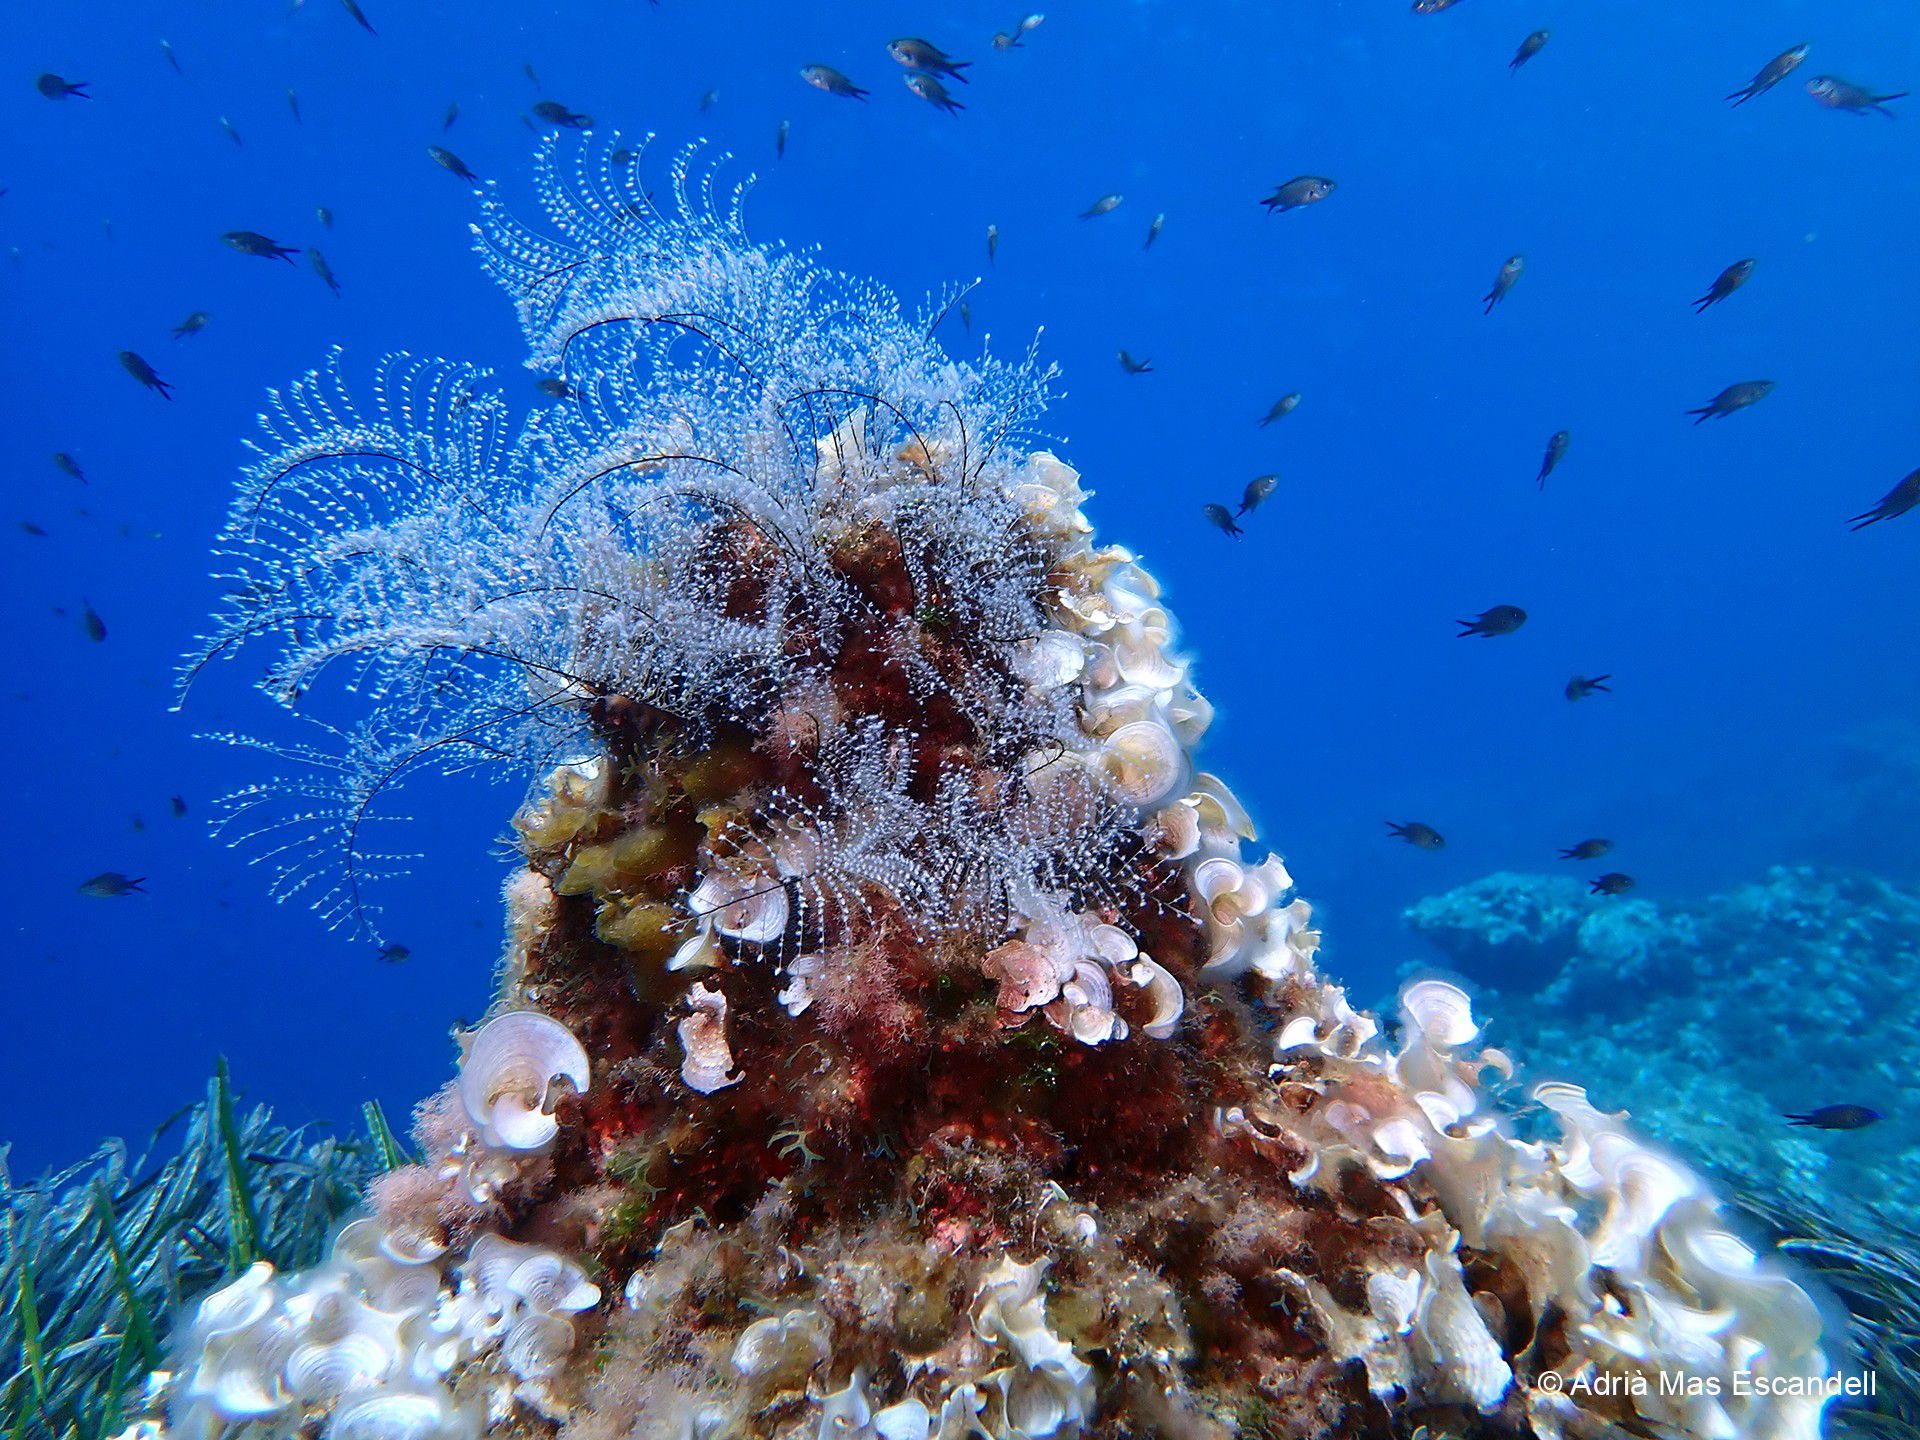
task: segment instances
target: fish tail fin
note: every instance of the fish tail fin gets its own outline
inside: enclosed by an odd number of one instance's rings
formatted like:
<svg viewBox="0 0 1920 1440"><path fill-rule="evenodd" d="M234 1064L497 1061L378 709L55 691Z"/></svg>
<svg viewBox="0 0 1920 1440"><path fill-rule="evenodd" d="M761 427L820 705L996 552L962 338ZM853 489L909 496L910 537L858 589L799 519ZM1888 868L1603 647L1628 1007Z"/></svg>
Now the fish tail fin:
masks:
<svg viewBox="0 0 1920 1440"><path fill-rule="evenodd" d="M144 881L146 877L136 877L127 881L127 889L132 892L147 893L144 889Z"/></svg>
<svg viewBox="0 0 1920 1440"><path fill-rule="evenodd" d="M1737 107L1753 97L1754 91L1749 88L1734 92L1725 97L1733 107Z"/></svg>
<svg viewBox="0 0 1920 1440"><path fill-rule="evenodd" d="M953 78L963 83L970 83L970 79L958 72L970 68L973 62L969 61L949 61L947 73Z"/></svg>
<svg viewBox="0 0 1920 1440"><path fill-rule="evenodd" d="M1868 511L1850 518L1848 522L1850 530L1858 531L1886 518L1880 507L1876 506Z"/></svg>
<svg viewBox="0 0 1920 1440"><path fill-rule="evenodd" d="M1612 678L1610 674L1604 674L1587 681L1587 689L1612 694L1610 687L1604 683Z"/></svg>
<svg viewBox="0 0 1920 1440"><path fill-rule="evenodd" d="M1685 413L1696 417L1694 421L1696 425L1702 423L1713 414L1713 406L1710 405L1686 410Z"/></svg>
<svg viewBox="0 0 1920 1440"><path fill-rule="evenodd" d="M1886 102L1899 99L1906 98L1911 92L1895 92L1873 97L1872 105L1875 110L1890 119L1898 119L1896 113L1886 107Z"/></svg>
<svg viewBox="0 0 1920 1440"><path fill-rule="evenodd" d="M1702 313L1715 302L1711 292L1698 298L1693 303L1696 313Z"/></svg>
<svg viewBox="0 0 1920 1440"><path fill-rule="evenodd" d="M1563 848L1558 852L1561 859L1573 859L1578 858L1574 848Z"/></svg>
<svg viewBox="0 0 1920 1440"><path fill-rule="evenodd" d="M1789 1114L1784 1117L1790 1125L1799 1126L1813 1126L1815 1122L1810 1114Z"/></svg>

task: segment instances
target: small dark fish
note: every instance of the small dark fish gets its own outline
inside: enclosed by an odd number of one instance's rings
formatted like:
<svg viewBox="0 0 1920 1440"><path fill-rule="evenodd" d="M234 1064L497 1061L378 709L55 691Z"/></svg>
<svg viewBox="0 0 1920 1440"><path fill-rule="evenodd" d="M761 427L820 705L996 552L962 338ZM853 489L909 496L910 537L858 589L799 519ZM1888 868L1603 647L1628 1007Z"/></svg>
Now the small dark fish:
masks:
<svg viewBox="0 0 1920 1440"><path fill-rule="evenodd" d="M1021 47L1024 37L1044 21L1044 14L1034 13L1026 16L1021 20L1012 32L996 32L992 42L996 50L1003 51Z"/></svg>
<svg viewBox="0 0 1920 1440"><path fill-rule="evenodd" d="M457 177L470 184L481 184L479 176L472 171L460 157L446 148L436 145L430 145L425 148L433 161Z"/></svg>
<svg viewBox="0 0 1920 1440"><path fill-rule="evenodd" d="M1523 273L1525 266L1525 256L1513 255L1502 265L1491 290L1483 297L1484 313L1490 314L1493 309L1508 293Z"/></svg>
<svg viewBox="0 0 1920 1440"><path fill-rule="evenodd" d="M1808 94L1825 108L1859 114L1877 112L1889 118L1897 118L1892 110L1887 108L1887 102L1907 97L1908 91L1879 94L1835 76L1821 75L1809 81L1806 88Z"/></svg>
<svg viewBox="0 0 1920 1440"><path fill-rule="evenodd" d="M286 97L292 114L297 124L303 123L299 101L296 92L289 86L286 90Z"/></svg>
<svg viewBox="0 0 1920 1440"><path fill-rule="evenodd" d="M1279 478L1278 474L1263 474L1248 482L1243 493L1243 498L1236 513L1240 515L1244 515L1257 508L1271 496L1278 484Z"/></svg>
<svg viewBox="0 0 1920 1440"><path fill-rule="evenodd" d="M142 889L145 877L129 877L119 872L108 871L101 873L82 882L77 888L80 894L98 898L116 898L136 893L147 893Z"/></svg>
<svg viewBox="0 0 1920 1440"><path fill-rule="evenodd" d="M1205 518L1228 536L1237 538L1244 533L1231 512L1223 505L1209 503L1202 506L1202 513Z"/></svg>
<svg viewBox="0 0 1920 1440"><path fill-rule="evenodd" d="M32 521L20 520L19 527L22 532L32 537L41 538L47 538L48 532L43 528Z"/></svg>
<svg viewBox="0 0 1920 1440"><path fill-rule="evenodd" d="M986 247L990 265L995 263L999 239L999 231L997 225L989 224L986 231Z"/></svg>
<svg viewBox="0 0 1920 1440"><path fill-rule="evenodd" d="M407 960L412 955L410 948L402 944L388 944L379 951L378 958L384 962L397 963Z"/></svg>
<svg viewBox="0 0 1920 1440"><path fill-rule="evenodd" d="M370 34L378 34L355 0L341 0L342 5L351 18Z"/></svg>
<svg viewBox="0 0 1920 1440"><path fill-rule="evenodd" d="M1085 221L1110 214L1123 203L1124 197L1121 193L1110 193L1099 198L1085 211L1079 217Z"/></svg>
<svg viewBox="0 0 1920 1440"><path fill-rule="evenodd" d="M1543 29L1531 33L1522 41L1514 57L1510 62L1510 72L1515 72L1540 52L1550 40L1550 31Z"/></svg>
<svg viewBox="0 0 1920 1440"><path fill-rule="evenodd" d="M565 380L555 377L545 377L536 381L536 389L549 398L558 400L571 399L574 393Z"/></svg>
<svg viewBox="0 0 1920 1440"><path fill-rule="evenodd" d="M623 168L632 164L637 157L637 152L629 148L621 147L613 151L609 158L612 164Z"/></svg>
<svg viewBox="0 0 1920 1440"><path fill-rule="evenodd" d="M238 146L243 145L242 138L228 117L222 115L219 119L220 126L230 139Z"/></svg>
<svg viewBox="0 0 1920 1440"><path fill-rule="evenodd" d="M1609 872L1590 881L1590 894L1614 896L1621 895L1634 888L1636 883L1633 877L1617 872Z"/></svg>
<svg viewBox="0 0 1920 1440"><path fill-rule="evenodd" d="M971 337L971 314L970 305L963 299L958 302L958 309L965 333Z"/></svg>
<svg viewBox="0 0 1920 1440"><path fill-rule="evenodd" d="M971 62L954 60L939 48L922 39L909 37L889 41L886 47L888 53L896 62L913 70L935 76L943 75L967 84L967 77L959 73L969 66Z"/></svg>
<svg viewBox="0 0 1920 1440"><path fill-rule="evenodd" d="M40 75L36 81L36 88L43 97L57 101L72 97L91 99L86 87L90 82L70 82L58 75L48 72Z"/></svg>
<svg viewBox="0 0 1920 1440"><path fill-rule="evenodd" d="M1791 1125L1829 1130L1859 1130L1874 1124L1885 1118L1880 1112L1856 1104L1837 1104L1821 1107L1802 1114L1789 1114L1785 1117Z"/></svg>
<svg viewBox="0 0 1920 1440"><path fill-rule="evenodd" d="M86 477L78 463L72 455L67 452L57 452L51 457L55 466L65 474L86 484Z"/></svg>
<svg viewBox="0 0 1920 1440"><path fill-rule="evenodd" d="M807 84L828 94L840 97L864 100L870 92L854 83L849 77L834 67L823 64L809 64L799 71L800 78Z"/></svg>
<svg viewBox="0 0 1920 1440"><path fill-rule="evenodd" d="M1697 314L1725 299L1748 281L1757 262L1751 258L1743 258L1726 267L1712 283L1707 292L1693 302Z"/></svg>
<svg viewBox="0 0 1920 1440"><path fill-rule="evenodd" d="M170 384L161 379L146 360L131 350L119 352L120 362L129 374L146 388L159 393L165 398L171 399Z"/></svg>
<svg viewBox="0 0 1920 1440"><path fill-rule="evenodd" d="M1612 841L1601 838L1594 838L1581 841L1559 852L1560 858L1581 861L1588 861L1597 859L1609 853L1613 847Z"/></svg>
<svg viewBox="0 0 1920 1440"><path fill-rule="evenodd" d="M1566 453L1570 442L1570 431L1562 430L1553 434L1548 441L1541 466L1537 476L1537 487L1543 490L1547 478L1558 465Z"/></svg>
<svg viewBox="0 0 1920 1440"><path fill-rule="evenodd" d="M705 92L698 103L698 110L702 113L709 111L717 102L719 98L719 92L717 88Z"/></svg>
<svg viewBox="0 0 1920 1440"><path fill-rule="evenodd" d="M460 111L459 103L455 101L450 103L443 119L442 129L443 133L451 129L458 118Z"/></svg>
<svg viewBox="0 0 1920 1440"><path fill-rule="evenodd" d="M176 794L169 801L171 813L175 819L184 818L188 812L187 803L183 797Z"/></svg>
<svg viewBox="0 0 1920 1440"><path fill-rule="evenodd" d="M1130 375L1153 373L1151 359L1136 359L1123 347L1118 353L1118 360L1123 369Z"/></svg>
<svg viewBox="0 0 1920 1440"><path fill-rule="evenodd" d="M144 833L146 829L145 821L142 817L136 815L131 818L130 827L135 833Z"/></svg>
<svg viewBox="0 0 1920 1440"><path fill-rule="evenodd" d="M1273 193L1261 202L1269 214L1282 213L1319 202L1331 195L1337 187L1332 179L1314 176L1299 176L1276 187Z"/></svg>
<svg viewBox="0 0 1920 1440"><path fill-rule="evenodd" d="M311 266L316 274L336 296L341 295L341 286L322 253L316 248L309 248L308 252Z"/></svg>
<svg viewBox="0 0 1920 1440"><path fill-rule="evenodd" d="M82 626L90 641L97 643L105 642L108 632L105 623L88 601L83 601L83 609Z"/></svg>
<svg viewBox="0 0 1920 1440"><path fill-rule="evenodd" d="M322 226L330 230L333 226L333 216L331 210L324 206L318 206L316 210L316 217Z"/></svg>
<svg viewBox="0 0 1920 1440"><path fill-rule="evenodd" d="M1809 52L1810 44L1802 43L1784 52L1767 62L1748 84L1724 97L1736 107L1770 90L1802 63Z"/></svg>
<svg viewBox="0 0 1920 1440"><path fill-rule="evenodd" d="M1164 211L1156 214L1150 225L1142 249L1150 249L1156 241L1164 226L1165 218Z"/></svg>
<svg viewBox="0 0 1920 1440"><path fill-rule="evenodd" d="M1423 822L1413 821L1400 824L1386 821L1390 837L1401 839L1416 848L1431 851L1443 849L1446 843L1441 833Z"/></svg>
<svg viewBox="0 0 1920 1440"><path fill-rule="evenodd" d="M1576 675L1569 680L1564 690L1565 697L1569 702L1579 701L1594 693L1613 693L1605 682L1612 678L1609 673L1589 678Z"/></svg>
<svg viewBox="0 0 1920 1440"><path fill-rule="evenodd" d="M1460 0L1415 0L1411 7L1414 14L1436 14L1450 8Z"/></svg>
<svg viewBox="0 0 1920 1440"><path fill-rule="evenodd" d="M532 108L532 113L543 121L564 128L581 129L590 128L593 123L592 116L573 111L558 102L547 100L536 103Z"/></svg>
<svg viewBox="0 0 1920 1440"><path fill-rule="evenodd" d="M298 247L282 247L265 235L248 230L237 230L223 234L223 241L240 253L257 257L285 259L290 265L295 263L294 258L300 252Z"/></svg>
<svg viewBox="0 0 1920 1440"><path fill-rule="evenodd" d="M903 77L906 87L915 94L932 105L950 114L955 114L967 107L953 98L937 78L927 72L913 71Z"/></svg>
<svg viewBox="0 0 1920 1440"><path fill-rule="evenodd" d="M191 314L172 330L173 336L177 339L196 334L205 328L210 318L206 312L196 311Z"/></svg>
<svg viewBox="0 0 1920 1440"><path fill-rule="evenodd" d="M169 41L163 38L159 43L162 52L171 67L178 73L183 73L180 63Z"/></svg>
<svg viewBox="0 0 1920 1440"><path fill-rule="evenodd" d="M1920 504L1920 468L1908 474L1873 507L1850 519L1850 527L1855 531L1878 522L1904 515Z"/></svg>
<svg viewBox="0 0 1920 1440"><path fill-rule="evenodd" d="M523 72L532 84L537 87L540 86L541 82L534 68L530 62L523 62Z"/></svg>
<svg viewBox="0 0 1920 1440"><path fill-rule="evenodd" d="M790 132L790 120L784 118L780 123L776 133L776 158L784 158Z"/></svg>
<svg viewBox="0 0 1920 1440"><path fill-rule="evenodd" d="M1775 382L1768 380L1754 380L1734 384L1725 388L1704 406L1691 409L1685 412L1696 417L1695 425L1702 423L1709 418L1723 418L1752 405L1765 398L1775 387Z"/></svg>
<svg viewBox="0 0 1920 1440"><path fill-rule="evenodd" d="M1263 428L1285 417L1297 407L1303 397L1298 391L1283 396L1275 402L1259 423Z"/></svg>
<svg viewBox="0 0 1920 1440"><path fill-rule="evenodd" d="M1472 620L1461 620L1454 622L1462 627L1458 639L1470 636L1489 638L1511 635L1524 625L1528 617L1527 612L1518 606L1502 604L1491 607Z"/></svg>

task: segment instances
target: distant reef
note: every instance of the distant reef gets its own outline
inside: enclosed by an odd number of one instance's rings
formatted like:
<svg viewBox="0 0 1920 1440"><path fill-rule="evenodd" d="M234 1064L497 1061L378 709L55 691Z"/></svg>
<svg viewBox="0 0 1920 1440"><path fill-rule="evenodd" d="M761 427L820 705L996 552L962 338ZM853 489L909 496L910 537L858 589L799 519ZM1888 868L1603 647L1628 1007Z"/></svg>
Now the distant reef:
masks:
<svg viewBox="0 0 1920 1440"><path fill-rule="evenodd" d="M1496 1043L1506 1043L1534 1078L1578 1074L1597 1105L1630 1111L1637 1124L1708 1167L1757 1207L1797 1214L1812 1206L1854 1232L1870 1234L1903 1220L1910 1202L1904 1182L1920 1157L1913 1102L1920 1089L1920 1023L1912 979L1920 970L1920 890L1863 873L1775 866L1758 881L1702 900L1673 902L1593 896L1575 879L1502 872L1419 902L1404 918L1460 975L1498 995L1485 1000ZM1838 1132L1793 1127L1785 1115L1835 1103L1867 1105L1887 1118L1864 1131Z"/></svg>

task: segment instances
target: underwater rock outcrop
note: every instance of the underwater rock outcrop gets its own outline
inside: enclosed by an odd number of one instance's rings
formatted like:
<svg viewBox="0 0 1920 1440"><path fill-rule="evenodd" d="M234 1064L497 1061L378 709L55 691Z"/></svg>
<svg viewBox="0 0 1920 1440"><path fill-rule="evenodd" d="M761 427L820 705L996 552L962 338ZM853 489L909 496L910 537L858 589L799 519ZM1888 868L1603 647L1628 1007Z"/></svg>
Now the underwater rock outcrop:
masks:
<svg viewBox="0 0 1920 1440"><path fill-rule="evenodd" d="M365 917L377 806L395 778L422 764L508 762L544 776L520 816L498 1002L415 1127L423 1159L385 1175L319 1267L289 1274L260 1264L203 1300L184 1322L151 1426L180 1437L274 1434L369 1440L512 1435L1042 1440L1086 1435L1595 1437L1617 1432L1812 1440L1829 1371L1817 1309L1795 1281L1736 1237L1706 1184L1564 1084L1537 1088L1552 1138L1522 1139L1495 1096L1510 1069L1451 984L1408 986L1393 1038L1316 970L1310 912L1228 788L1196 760L1209 718L1152 577L1127 550L1095 544L1075 471L1027 437L1047 380L1032 362L954 361L889 293L748 238L683 155L658 209L630 151L543 152L544 233L521 229L490 198L479 249L518 302L536 365L568 398L507 440L501 403L458 368L396 362L372 418L348 410L331 370L281 395L229 528L234 598L206 657L270 636L281 648L267 688L311 714L340 660L364 717L283 753L314 771L243 795L240 822L331 915Z"/></svg>

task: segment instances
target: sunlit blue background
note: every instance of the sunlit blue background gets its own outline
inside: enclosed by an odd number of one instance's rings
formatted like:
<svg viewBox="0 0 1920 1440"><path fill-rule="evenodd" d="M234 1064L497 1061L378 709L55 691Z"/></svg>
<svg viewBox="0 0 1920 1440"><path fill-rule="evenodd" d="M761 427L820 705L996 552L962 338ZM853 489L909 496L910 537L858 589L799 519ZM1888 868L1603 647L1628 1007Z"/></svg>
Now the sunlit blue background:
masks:
<svg viewBox="0 0 1920 1440"><path fill-rule="evenodd" d="M384 896L401 965L262 898L261 876L204 834L210 799L260 768L196 733L272 725L246 654L170 714L174 668L214 597L206 558L263 392L345 346L355 375L392 348L482 360L532 405L509 309L467 255L470 193L423 153L434 142L525 195L534 101L552 97L624 132L711 138L759 175L751 223L915 294L974 275L973 338L1016 349L1039 328L1066 381L1050 424L1092 488L1103 534L1136 547L1167 586L1220 717L1210 751L1322 912L1332 965L1370 1001L1416 953L1397 916L1416 897L1501 867L1552 867L1557 846L1605 833L1648 895L1690 895L1781 860L1841 860L1904 876L1920 868L1915 647L1920 517L1850 535L1845 524L1918 464L1920 104L1897 123L1819 109L1801 83L1824 70L1888 91L1920 80L1920 31L1905 0L1618 5L1482 0L1419 17L1401 0L1059 2L1019 52L990 49L1018 4L364 0L376 38L332 0L74 1L0 11L0 461L7 479L0 622L9 848L0 1067L16 1170L78 1155L106 1131L141 1132L195 1095L223 1050L243 1087L294 1117L347 1121L364 1095L399 1113L449 1073L448 1026L488 1003L511 787L433 784L411 795L426 862ZM919 34L974 63L957 118L915 99L882 45ZM240 227L323 250L345 291L336 299L307 267L237 256L218 237ZM1237 543L1199 518L1266 470L1283 480ZM1794 42L1814 45L1801 73L1739 110L1721 98ZM1750 377L1780 385L1761 407L1696 429L1683 411ZM1340 190L1315 209L1268 217L1259 198L1298 173L1333 176ZM1534 617L1513 639L1458 641L1452 621L1506 601ZM1757 256L1750 286L1703 317L1689 306L1725 264ZM863 105L806 89L796 70L824 60L874 91ZM1450 840L1438 855L1386 841L1383 820L1427 820ZM147 896L88 899L75 886L102 869L146 877ZM177 390L171 403L136 387L115 358L140 352ZM1513 251L1529 270L1491 318L1477 302ZM94 99L49 103L33 87L43 69L89 82ZM1533 480L1547 436L1568 428L1573 448L1542 494ZM1569 706L1566 678L1606 671L1618 693ZM1301 391L1299 411L1269 429L1255 423L1280 394ZM1540 26L1553 40L1517 75L1507 59ZM1106 219L1076 218L1105 192L1127 197ZM80 623L90 600L110 632L94 645ZM206 332L177 342L169 330L200 309ZM85 486L53 468L61 449L85 467ZM1155 373L1122 374L1123 345Z"/></svg>

